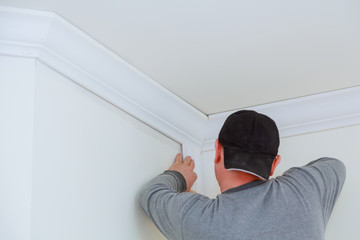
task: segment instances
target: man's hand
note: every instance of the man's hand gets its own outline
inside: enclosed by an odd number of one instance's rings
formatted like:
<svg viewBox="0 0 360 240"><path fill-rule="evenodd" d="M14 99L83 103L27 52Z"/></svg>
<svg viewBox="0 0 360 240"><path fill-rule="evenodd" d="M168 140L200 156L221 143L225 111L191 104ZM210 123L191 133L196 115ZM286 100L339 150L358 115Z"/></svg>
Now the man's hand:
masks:
<svg viewBox="0 0 360 240"><path fill-rule="evenodd" d="M197 174L193 171L195 166L194 160L189 156L185 157L184 161L182 161L182 156L180 153L176 155L174 164L168 169L177 171L183 175L186 181L187 186L187 190L185 191L189 192L192 186L196 180L197 178Z"/></svg>

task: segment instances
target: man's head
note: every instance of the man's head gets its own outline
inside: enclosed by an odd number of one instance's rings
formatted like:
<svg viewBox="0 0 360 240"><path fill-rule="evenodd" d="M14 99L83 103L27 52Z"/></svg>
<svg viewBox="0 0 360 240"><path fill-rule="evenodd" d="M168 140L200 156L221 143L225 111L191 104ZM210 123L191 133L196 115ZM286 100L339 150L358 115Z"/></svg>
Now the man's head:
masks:
<svg viewBox="0 0 360 240"><path fill-rule="evenodd" d="M219 134L218 141L222 148L223 152L224 167L228 170L235 170L245 172L251 174L264 180L267 180L272 173L274 167L273 163L277 156L279 144L279 133L275 122L269 117L251 110L243 110L231 114L226 120Z"/></svg>

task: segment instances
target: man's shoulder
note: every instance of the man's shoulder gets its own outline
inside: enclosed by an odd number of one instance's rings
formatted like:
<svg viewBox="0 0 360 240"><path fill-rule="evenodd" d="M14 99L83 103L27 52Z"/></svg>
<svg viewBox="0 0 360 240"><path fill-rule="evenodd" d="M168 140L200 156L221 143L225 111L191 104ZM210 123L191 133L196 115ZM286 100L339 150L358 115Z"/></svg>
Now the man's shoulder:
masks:
<svg viewBox="0 0 360 240"><path fill-rule="evenodd" d="M298 172L306 172L312 175L316 176L322 173L331 172L330 176L333 175L345 176L346 174L346 169L345 164L341 161L335 158L325 157L323 157L312 161L305 165L301 167L295 167L291 168L283 174L283 176L292 175Z"/></svg>
<svg viewBox="0 0 360 240"><path fill-rule="evenodd" d="M330 181L331 179L338 180L344 180L346 176L346 168L344 163L338 159L334 158L327 157L323 157L311 162L304 166L304 169L309 171L309 173L310 173L316 177L320 177L324 180L326 181Z"/></svg>
<svg viewBox="0 0 360 240"><path fill-rule="evenodd" d="M312 189L321 194L327 192L326 189L331 189L335 191L340 191L344 183L346 176L346 169L345 164L341 161L335 158L325 157L312 161L305 165L301 167L295 167L290 169L281 176L288 181L292 182L293 184L300 185L303 190L306 191Z"/></svg>

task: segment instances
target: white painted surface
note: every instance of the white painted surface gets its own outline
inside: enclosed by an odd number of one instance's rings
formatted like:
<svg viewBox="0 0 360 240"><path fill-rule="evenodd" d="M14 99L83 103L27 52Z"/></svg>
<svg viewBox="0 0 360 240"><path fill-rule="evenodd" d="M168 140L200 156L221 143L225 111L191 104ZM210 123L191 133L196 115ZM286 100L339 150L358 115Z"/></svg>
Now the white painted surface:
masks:
<svg viewBox="0 0 360 240"><path fill-rule="evenodd" d="M199 156L199 146L201 145L205 132L213 129L210 125L207 130L205 129L206 117L187 105L183 101L178 98L173 96L170 92L161 87L156 83L152 83L150 78L149 78L129 65L125 66L121 65L124 69L118 72L112 70L118 67L117 63L120 58L93 40L65 21L53 14L49 13L37 14L39 13L30 13L26 10L20 12L15 8L14 14L18 13L28 15L24 18L14 18L13 21L0 21L0 28L3 30L5 25L8 31L4 31L0 31L0 54L33 57L34 57L47 64L57 71L58 71L90 89L114 104L121 108L129 109L132 114L139 116L149 124L155 128L166 133L184 144L184 150L194 156ZM61 95L60 90L54 90L53 87L58 84L60 89L65 88L70 85L81 92L86 93L89 99L99 99L73 83L67 85L63 82L70 81L50 70L40 64L41 71L39 72L41 77L40 81L46 81L38 86L35 118L36 132L35 137L36 141L35 144L36 156L40 156L34 163L35 169L37 176L34 177L36 184L34 184L37 196L32 197L36 200L33 206L38 209L38 213L32 216L34 229L37 230L31 234L41 237L42 232L47 238L46 234L53 234L49 231L39 230L42 221L49 216L51 218L50 213L63 214L63 218L47 221L46 224L52 232L57 232L62 225L54 226L53 221L63 222L70 221L66 226L70 232L81 235L76 229L85 229L87 224L97 224L97 220L87 219L86 223L75 217L68 219L66 218L71 214L65 210L61 212L50 206L51 202L42 202L43 197L51 200L56 197L61 198L60 194L69 191L73 194L81 198L77 190L81 189L81 193L93 196L93 201L86 206L82 206L78 209L75 207L80 205L76 200L68 205L74 204L72 210L76 210L79 216L83 213L87 212L87 207L92 207L95 201L107 201L99 196L94 197L95 193L90 191L84 181L73 187L71 180L77 180L73 171L78 170L80 173L84 164L89 168L96 168L100 171L103 166L95 161L90 161L90 166L87 166L88 162L66 162L69 161L60 162L57 152L60 156L67 157L73 151L75 156L82 156L81 148L91 147L91 152L95 154L89 156L85 155L91 159L99 157L101 150L97 151L98 147L94 147L99 143L101 149L109 148L115 151L112 143L106 146L102 141L100 144L97 138L86 138L87 134L95 134L100 138L104 133L93 127L95 123L105 122L109 122L108 128L102 125L113 141L121 141L110 133L109 129L114 127L120 131L117 125L116 117L109 113L105 113L103 119L96 115L95 117L90 114L91 111L103 113L107 110L93 109L88 108L91 104L94 108L93 104L83 102L84 101L79 94L74 92L69 95L69 100L65 90ZM359 88L355 88L349 89L350 97L355 96L355 101L351 101L352 104L339 105L340 102L336 100L339 96L334 96L330 92L331 98L323 104L317 105L312 105L313 101L309 103L316 114L304 114L299 118L294 112L295 107L298 103L296 99L284 103L291 103L288 107L289 111L281 111L286 113L285 123L294 122L300 125L312 124L313 117L317 117L333 121L336 114L354 116L351 120L356 119L359 113L358 108L360 105L356 104L359 99L359 95L352 91ZM16 235L29 234L29 221L25 218L30 216L30 213L26 211L20 213L15 211L19 210L15 206L22 205L26 207L29 206L29 196L31 196L31 172L28 168L32 166L28 161L25 165L23 169L19 169L18 165L14 166L14 162L6 162L4 170L7 173L2 176L9 177L7 170L14 171L18 171L22 173L22 178L17 179L20 183L23 192L26 196L20 202L8 200L15 199L19 200L16 195L8 195L7 200L3 200L13 208L15 215L19 213L22 222L17 226L25 230L20 233L11 232L13 229L9 228L5 229ZM27 98L26 104L18 109L19 111L24 110L24 106L32 106L33 85L34 75L29 65L23 63L33 61L32 59L10 58L20 60L11 64L13 70L5 64L0 66L0 74L5 74L5 77L9 73L28 78L23 86L27 87L22 89L21 96L13 101L19 105ZM196 184L203 182L207 184L204 188L204 192L215 197L219 189L212 187L216 183L214 178L210 178L213 173L213 151L203 153L203 160L197 164L199 180ZM18 121L20 121L24 128L19 128L17 134L23 134L23 129L28 129L32 122L27 120L32 120L30 107L28 112L23 112L18 114L25 114L24 118L17 118L17 114L11 115ZM129 100L123 93L128 91L129 83L135 79L136 85L131 85L133 96L138 96L139 98ZM13 86L14 90L4 88L0 90L5 93L6 98L14 97L13 93L19 85ZM313 126L309 131L316 131L320 129L327 129L328 126L323 127L323 122L319 122ZM50 172L42 172L41 167L47 165L48 169L54 171L53 175L49 176L49 182L40 180L44 179L48 180L47 175ZM29 134L23 139L24 149L31 149L27 144L32 144ZM95 100L105 105L107 109L117 109L113 112L121 112L120 110L101 100ZM161 161L157 170L162 170L168 167L170 163L167 161ZM88 178L91 185L101 184L96 180L90 178L90 173L85 173L84 177ZM101 186L105 185L110 181L109 178L116 178L115 174L109 174L108 178L102 179ZM64 112L61 116L57 115L52 108L53 103ZM146 235L152 235L146 232L128 233L132 236L137 235L140 239ZM13 191L12 185L3 185L0 186L5 189L3 193L7 191ZM4 112L12 112L17 110L5 104ZM51 196L46 195L41 191L41 187L50 189ZM62 144L67 144L68 152L61 152ZM79 124L76 126L72 125L70 118L74 116L80 117L72 119ZM50 214L39 210L42 205L49 210ZM350 121L346 122L340 121L343 126L356 123ZM64 175L69 176L63 186L61 181ZM81 130L85 134L82 136L76 135L76 130ZM56 192L52 186L58 184L60 193ZM109 88L108 81L111 78L115 84ZM140 220L140 225L146 228L150 228L147 222L143 224ZM109 91L114 86L121 87L115 91ZM107 229L107 226L100 225L100 231ZM79 108L80 102L87 106L83 109ZM274 106L282 106L283 102L274 103ZM103 53L109 54L110 58L103 58ZM7 215L4 215L2 219L9 217L11 213L7 211ZM77 228L69 225L75 224L81 222ZM145 79L145 85L143 85L139 79ZM4 136L11 134L8 128ZM179 151L178 144L175 144L176 152ZM78 50L85 54L78 54L74 49ZM97 216L103 216L101 212L96 212ZM4 226L9 227L11 222L7 222ZM310 98L316 102L317 96ZM126 108L131 105L136 106L135 108ZM27 31L15 31L23 28ZM114 163L115 159L111 159L109 163ZM64 172L57 172L57 167ZM296 131L289 135L301 133ZM0 14L0 18L3 20L4 15ZM89 116L87 120L82 114ZM121 168L117 164L114 169ZM69 166L74 166L74 170L71 170ZM107 194L109 190L101 190ZM121 84L115 79L121 79ZM207 101L210 107L212 101ZM50 150L41 147L48 146ZM69 133L67 128L74 131ZM50 103L47 99L54 99ZM8 150L5 150L6 154L10 154ZM49 79L55 82L48 83ZM271 110L268 115L274 114ZM201 185L198 191L202 192ZM58 161L53 160L54 155ZM34 20L29 22L29 17ZM55 142L61 144L55 146ZM140 150L137 154L143 154ZM8 39L3 37L12 36ZM108 64L113 67L107 68ZM79 105L73 104L78 101ZM14 66L16 66L16 71L14 71ZM81 146L78 150L76 146ZM107 81L102 82L103 78ZM171 147L170 151L175 150ZM19 28L15 27L17 23ZM259 106L260 109L265 106ZM332 111L323 111L326 109ZM129 132L124 130L125 134ZM170 157L172 162L172 153ZM69 168L71 174L68 174ZM12 84L18 83L13 81ZM165 167L161 164L168 165ZM169 104L172 100L173 104ZM117 151L116 154L121 155ZM48 161L56 161L54 162L46 162ZM155 176L152 172L151 176ZM100 62L95 62L100 59ZM80 112L80 115L75 115ZM89 118L92 121L88 122ZM10 137L17 136L16 134ZM336 148L332 145L331 148ZM328 104L332 102L335 104ZM50 136L52 132L54 135ZM161 96L158 95L159 91ZM152 100L156 97L155 101ZM17 218L15 217L15 223ZM65 86L60 85L65 84ZM101 86L105 88L98 87Z"/></svg>
<svg viewBox="0 0 360 240"><path fill-rule="evenodd" d="M0 56L0 239L9 240L30 240L30 234L31 194L32 178L33 144L34 81L34 69L35 61L32 59L23 59Z"/></svg>
<svg viewBox="0 0 360 240"><path fill-rule="evenodd" d="M360 87L354 87L352 88L344 89L316 95L292 99L275 103L271 103L253 107L248 109L254 110L269 116L274 119L279 129L280 137L285 137L342 127L360 124ZM220 130L227 117L235 111L231 111L210 115L207 123L207 127L205 137L205 142L203 145L203 151L211 150L214 144Z"/></svg>
<svg viewBox="0 0 360 240"><path fill-rule="evenodd" d="M220 112L349 87L359 85L360 71L358 67L360 63L360 31L360 2L351 0L319 1L306 0L297 2L289 1L268 1L264 0L250 1L183 1L179 2L135 0L130 1L98 0L93 1L81 0L74 1L70 0L0 0L1 5L15 6L53 11L80 28L156 81L184 100L207 114Z"/></svg>
<svg viewBox="0 0 360 240"><path fill-rule="evenodd" d="M281 140L279 153L283 159L275 172L275 176L280 175L285 171L291 167L304 165L311 161L325 156L338 158L345 163L347 170L347 175L345 185L328 224L326 235L326 240L334 240L343 239L356 240L360 238L358 230L358 217L360 214L360 192L358 185L360 178L358 172L360 168L360 125L348 127L290 137L280 139ZM218 186L215 184L216 180L214 172L214 165L213 161L214 155L214 151L207 151L202 153L203 178L205 179L203 188L207 196L214 197L220 193Z"/></svg>
<svg viewBox="0 0 360 240"><path fill-rule="evenodd" d="M5 7L0 7L0 54L24 57L35 57L55 70L71 79L137 118L184 144L197 145L201 147L204 132L204 128L207 117L190 105L132 66L98 42L62 18L53 13ZM16 29L26 29L26 31L16 31Z"/></svg>
<svg viewBox="0 0 360 240"><path fill-rule="evenodd" d="M0 56L0 213L0 239L12 240L45 239L164 239L159 232L142 213L137 205L136 194L144 183L170 166L176 153L181 151L179 144L132 117L40 63L35 66L36 60L29 58L21 58Z"/></svg>
<svg viewBox="0 0 360 240"><path fill-rule="evenodd" d="M137 206L136 195L140 188L144 183L170 166L176 153L180 151L180 145L156 131L127 115L117 108L101 99L45 66L39 63L37 67L37 77L35 121L35 157L33 165L32 235L32 239L162 239L161 235L142 214Z"/></svg>
<svg viewBox="0 0 360 240"><path fill-rule="evenodd" d="M203 183L204 181L203 188L203 194L211 198L215 198L219 193L220 195L220 189L217 182L215 175L214 168L214 163L215 151L213 150L214 151L208 150L210 151L206 151L202 152L202 167Z"/></svg>
<svg viewBox="0 0 360 240"><path fill-rule="evenodd" d="M53 13L4 7L0 7L1 30L0 35L0 50L2 54L27 57L35 57L52 68L134 116L183 144L186 154L186 149L198 149L202 146L204 150L212 147L218 132L224 120L233 111L214 114L207 117L126 62L121 58L68 22ZM288 136L339 127L360 124L360 87L353 87L326 93L256 106L250 108L267 114L276 120L280 129L281 136ZM22 28L28 31L13 31ZM200 154L197 150L195 155Z"/></svg>

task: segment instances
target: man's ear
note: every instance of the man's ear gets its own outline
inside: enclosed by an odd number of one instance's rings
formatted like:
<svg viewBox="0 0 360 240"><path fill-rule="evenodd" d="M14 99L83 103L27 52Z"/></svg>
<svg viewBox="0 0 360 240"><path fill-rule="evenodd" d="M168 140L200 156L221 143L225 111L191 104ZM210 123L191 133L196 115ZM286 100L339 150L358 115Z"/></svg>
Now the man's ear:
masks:
<svg viewBox="0 0 360 240"><path fill-rule="evenodd" d="M271 176L272 176L277 166L280 164L281 160L281 156L279 155L277 155L274 160L272 164L270 175Z"/></svg>
<svg viewBox="0 0 360 240"><path fill-rule="evenodd" d="M216 139L215 144L215 157L214 159L215 163L219 162L221 159L221 152L222 146L218 139Z"/></svg>

